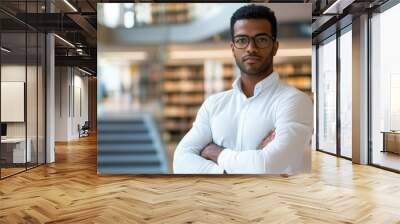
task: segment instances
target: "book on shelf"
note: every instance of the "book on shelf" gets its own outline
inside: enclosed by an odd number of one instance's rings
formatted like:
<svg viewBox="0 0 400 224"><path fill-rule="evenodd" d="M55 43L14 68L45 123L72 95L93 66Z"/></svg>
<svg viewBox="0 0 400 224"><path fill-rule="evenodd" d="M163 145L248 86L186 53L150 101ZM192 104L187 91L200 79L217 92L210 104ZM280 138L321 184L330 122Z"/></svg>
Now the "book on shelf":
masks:
<svg viewBox="0 0 400 224"><path fill-rule="evenodd" d="M191 19L191 11L189 5L185 3L181 3L179 4L152 4L151 7L151 12L153 24L176 24L189 22Z"/></svg>
<svg viewBox="0 0 400 224"><path fill-rule="evenodd" d="M168 130L180 130L187 131L191 128L193 123L192 121L184 120L169 120L164 122L164 128Z"/></svg>
<svg viewBox="0 0 400 224"><path fill-rule="evenodd" d="M293 86L301 90L306 90L311 89L311 77L288 77L286 78L281 79L281 80L289 85Z"/></svg>
<svg viewBox="0 0 400 224"><path fill-rule="evenodd" d="M191 91L202 91L203 89L203 82L185 81L165 81L163 86L165 91L180 91L184 92Z"/></svg>
<svg viewBox="0 0 400 224"><path fill-rule="evenodd" d="M204 101L204 97L203 94L199 93L201 94L186 95L188 94L167 94L163 95L162 100L163 98L164 103L171 103L190 104L196 104L200 105Z"/></svg>
<svg viewBox="0 0 400 224"><path fill-rule="evenodd" d="M311 77L311 63L289 63L285 64L280 64L274 65L274 70L282 76L286 76L305 75L310 75Z"/></svg>

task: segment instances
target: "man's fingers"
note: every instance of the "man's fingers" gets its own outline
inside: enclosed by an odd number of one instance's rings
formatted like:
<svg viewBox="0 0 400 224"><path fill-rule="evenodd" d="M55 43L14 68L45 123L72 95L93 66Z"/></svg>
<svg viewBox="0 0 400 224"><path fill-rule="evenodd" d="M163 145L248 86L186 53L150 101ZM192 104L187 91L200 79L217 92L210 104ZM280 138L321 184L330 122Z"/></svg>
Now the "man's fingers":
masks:
<svg viewBox="0 0 400 224"><path fill-rule="evenodd" d="M276 132L274 130L270 137L271 141L272 140L275 138Z"/></svg>
<svg viewBox="0 0 400 224"><path fill-rule="evenodd" d="M259 144L258 149L261 149L265 147L270 141L271 140L265 139L260 143L260 146Z"/></svg>
<svg viewBox="0 0 400 224"><path fill-rule="evenodd" d="M272 129L271 130L268 134L267 137L271 135L275 132L275 129L274 128Z"/></svg>
<svg viewBox="0 0 400 224"><path fill-rule="evenodd" d="M275 137L276 133L275 134L275 129L272 129L268 134L262 141L257 148L258 149L262 149L270 143Z"/></svg>
<svg viewBox="0 0 400 224"><path fill-rule="evenodd" d="M273 139L275 136L275 129L272 129L264 139L264 140Z"/></svg>

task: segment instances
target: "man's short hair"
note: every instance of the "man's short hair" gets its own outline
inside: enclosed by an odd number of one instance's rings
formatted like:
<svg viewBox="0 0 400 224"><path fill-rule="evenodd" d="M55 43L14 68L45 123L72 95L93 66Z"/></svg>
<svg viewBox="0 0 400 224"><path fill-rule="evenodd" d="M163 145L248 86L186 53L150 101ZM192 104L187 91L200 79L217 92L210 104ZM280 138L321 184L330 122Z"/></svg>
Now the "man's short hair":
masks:
<svg viewBox="0 0 400 224"><path fill-rule="evenodd" d="M247 19L264 19L270 22L272 30L272 36L275 40L276 39L277 33L277 23L275 15L273 11L269 8L265 6L261 5L250 4L242 7L235 11L231 18L230 25L231 35L233 39L234 35L234 25L238 20Z"/></svg>

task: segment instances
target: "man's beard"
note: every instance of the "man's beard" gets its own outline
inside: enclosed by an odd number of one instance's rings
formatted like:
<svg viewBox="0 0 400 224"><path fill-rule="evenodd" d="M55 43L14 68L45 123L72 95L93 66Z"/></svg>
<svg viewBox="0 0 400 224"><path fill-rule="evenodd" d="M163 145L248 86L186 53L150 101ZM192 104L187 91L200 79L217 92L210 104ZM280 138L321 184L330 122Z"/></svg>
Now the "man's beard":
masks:
<svg viewBox="0 0 400 224"><path fill-rule="evenodd" d="M266 75L265 73L273 66L273 53L271 52L269 56L269 57L266 58L266 60L261 62L261 66L257 68L250 69L246 69L245 65L244 64L245 62L240 58L235 57L236 64L237 64L242 74L245 74L253 76L257 76Z"/></svg>

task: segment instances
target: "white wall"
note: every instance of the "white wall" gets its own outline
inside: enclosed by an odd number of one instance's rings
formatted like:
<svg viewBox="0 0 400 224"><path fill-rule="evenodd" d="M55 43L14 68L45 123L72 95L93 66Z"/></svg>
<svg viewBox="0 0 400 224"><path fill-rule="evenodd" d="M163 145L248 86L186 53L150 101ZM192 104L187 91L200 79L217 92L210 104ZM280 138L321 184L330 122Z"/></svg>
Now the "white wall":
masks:
<svg viewBox="0 0 400 224"><path fill-rule="evenodd" d="M69 102L68 90L70 82L69 68L65 67L56 67L55 70L55 141L68 141L68 121L69 113L68 109L69 107L68 100Z"/></svg>
<svg viewBox="0 0 400 224"><path fill-rule="evenodd" d="M73 87L74 93L73 91L74 96L71 96L71 99L74 99L74 102L71 102L71 107L73 104L73 108L71 108L71 127L70 134L73 138L77 138L79 137L78 128L78 123L81 127L83 125L85 121L88 121L88 78L86 77L80 76L83 74L76 70L74 70L74 80L73 84L74 88ZM78 74L76 73L79 72Z"/></svg>
<svg viewBox="0 0 400 224"><path fill-rule="evenodd" d="M84 76L84 74L75 68L67 67L56 67L56 77L55 110L56 127L55 140L58 141L70 141L79 137L78 128L78 124L82 126L88 119L88 78Z"/></svg>

